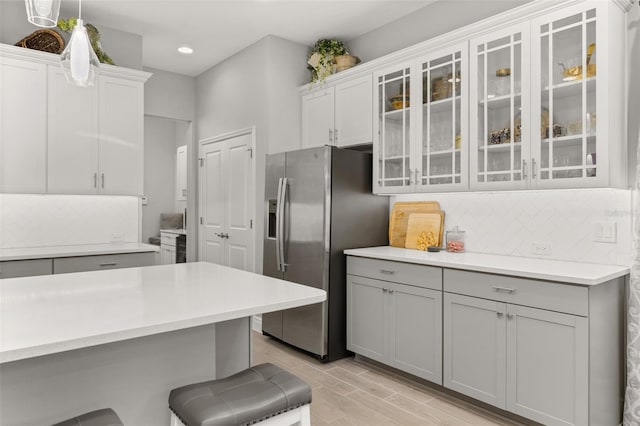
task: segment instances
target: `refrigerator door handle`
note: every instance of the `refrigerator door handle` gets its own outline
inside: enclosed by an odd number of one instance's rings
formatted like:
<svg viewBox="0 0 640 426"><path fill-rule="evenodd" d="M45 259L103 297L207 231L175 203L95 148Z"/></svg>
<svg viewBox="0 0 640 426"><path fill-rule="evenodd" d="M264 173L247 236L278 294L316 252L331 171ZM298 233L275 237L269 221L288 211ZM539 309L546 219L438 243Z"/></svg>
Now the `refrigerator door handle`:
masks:
<svg viewBox="0 0 640 426"><path fill-rule="evenodd" d="M276 204L276 230L275 234L276 238L276 253L277 271L282 272L282 260L280 256L280 242L282 238L281 220L282 214L282 210L283 206L281 201L282 197L282 186L283 178L279 178L278 184L278 188Z"/></svg>
<svg viewBox="0 0 640 426"><path fill-rule="evenodd" d="M282 179L282 185L281 198L279 204L281 207L280 214L280 229L279 250L280 263L282 272L286 272L286 268L287 266L285 256L285 224L286 220L285 216L286 208L286 203L288 187L288 180L286 177Z"/></svg>

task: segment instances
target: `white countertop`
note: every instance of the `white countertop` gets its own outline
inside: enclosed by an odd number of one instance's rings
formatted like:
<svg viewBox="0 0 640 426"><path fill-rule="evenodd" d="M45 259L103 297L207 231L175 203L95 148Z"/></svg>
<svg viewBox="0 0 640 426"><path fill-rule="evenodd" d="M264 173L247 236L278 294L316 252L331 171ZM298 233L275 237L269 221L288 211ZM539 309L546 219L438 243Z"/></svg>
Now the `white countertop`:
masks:
<svg viewBox="0 0 640 426"><path fill-rule="evenodd" d="M161 229L160 232L163 233L171 233L181 235L186 235L186 233L187 233L185 229Z"/></svg>
<svg viewBox="0 0 640 426"><path fill-rule="evenodd" d="M321 302L326 299L326 293L322 290L206 262L180 264L9 279L0 282L0 362L6 362L202 325Z"/></svg>
<svg viewBox="0 0 640 426"><path fill-rule="evenodd" d="M596 264L510 256L474 253L451 253L444 251L435 253L387 246L345 250L344 254L348 255L450 268L515 276L585 285L596 285L629 274L630 270L629 266Z"/></svg>
<svg viewBox="0 0 640 426"><path fill-rule="evenodd" d="M98 244L73 245L20 248L0 249L0 261L20 260L81 256L146 252L155 252L159 251L159 246L141 243L131 243L124 242L120 243Z"/></svg>

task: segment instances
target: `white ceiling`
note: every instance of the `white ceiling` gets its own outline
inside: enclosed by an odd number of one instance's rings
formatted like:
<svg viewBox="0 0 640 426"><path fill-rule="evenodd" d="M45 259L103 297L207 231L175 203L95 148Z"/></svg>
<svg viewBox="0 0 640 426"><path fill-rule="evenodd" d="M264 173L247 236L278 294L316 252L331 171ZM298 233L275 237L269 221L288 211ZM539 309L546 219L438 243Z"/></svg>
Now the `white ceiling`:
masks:
<svg viewBox="0 0 640 426"><path fill-rule="evenodd" d="M267 35L274 35L306 45L312 46L318 38L335 38L348 41L434 2L435 0L262 0L163 0L83 0L82 5L82 17L87 22L141 35L143 39L143 62L145 66L192 76L196 76ZM196 52L189 56L177 53L177 48L183 45L191 46ZM62 0L63 10L76 10L77 2L68 0Z"/></svg>

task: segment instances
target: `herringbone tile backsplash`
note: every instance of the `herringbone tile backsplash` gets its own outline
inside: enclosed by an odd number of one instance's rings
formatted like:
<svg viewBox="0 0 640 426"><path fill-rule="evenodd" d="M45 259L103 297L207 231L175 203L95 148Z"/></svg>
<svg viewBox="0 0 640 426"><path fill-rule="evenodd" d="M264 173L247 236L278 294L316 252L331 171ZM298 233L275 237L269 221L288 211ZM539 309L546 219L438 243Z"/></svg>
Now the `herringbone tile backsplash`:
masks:
<svg viewBox="0 0 640 426"><path fill-rule="evenodd" d="M124 242L137 242L139 238L139 198L125 196L73 195L0 194L0 248L34 247L64 245L95 244L112 242L114 234L121 234Z"/></svg>
<svg viewBox="0 0 640 426"><path fill-rule="evenodd" d="M391 198L391 207L395 201L437 200L445 212L445 229L450 229L457 225L466 231L466 250L475 252L530 257L538 257L531 252L533 242L552 243L551 259L610 264L631 264L632 191L615 189L578 189L569 190L481 192L401 195ZM617 234L616 243L593 242L594 223L598 221L615 221Z"/></svg>

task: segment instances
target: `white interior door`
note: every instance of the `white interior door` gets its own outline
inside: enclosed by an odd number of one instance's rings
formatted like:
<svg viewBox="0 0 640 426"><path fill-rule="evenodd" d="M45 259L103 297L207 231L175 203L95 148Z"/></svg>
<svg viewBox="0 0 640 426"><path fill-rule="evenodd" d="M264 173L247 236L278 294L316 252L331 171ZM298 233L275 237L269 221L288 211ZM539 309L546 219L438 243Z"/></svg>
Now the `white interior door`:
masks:
<svg viewBox="0 0 640 426"><path fill-rule="evenodd" d="M225 151L226 157L225 162L227 179L226 183L227 201L225 206L227 219L226 224L227 243L225 253L227 261L226 265L232 267L249 271L253 271L253 231L252 226L253 210L253 191L252 142L253 136L250 132L225 141L226 146Z"/></svg>
<svg viewBox="0 0 640 426"><path fill-rule="evenodd" d="M201 152L200 183L201 187L200 200L201 211L200 218L200 239L201 243L200 252L200 260L226 265L223 246L225 241L222 236L225 228L226 176L224 172L224 143L208 143L201 146Z"/></svg>
<svg viewBox="0 0 640 426"><path fill-rule="evenodd" d="M200 259L207 261L250 271L254 271L254 241L253 228L255 207L254 202L254 185L255 179L253 155L254 141L254 129L247 129L201 142L200 193L201 219L200 230L201 242Z"/></svg>

